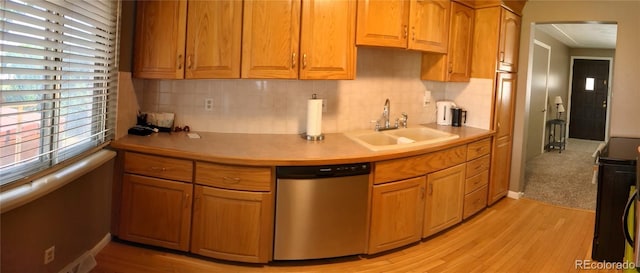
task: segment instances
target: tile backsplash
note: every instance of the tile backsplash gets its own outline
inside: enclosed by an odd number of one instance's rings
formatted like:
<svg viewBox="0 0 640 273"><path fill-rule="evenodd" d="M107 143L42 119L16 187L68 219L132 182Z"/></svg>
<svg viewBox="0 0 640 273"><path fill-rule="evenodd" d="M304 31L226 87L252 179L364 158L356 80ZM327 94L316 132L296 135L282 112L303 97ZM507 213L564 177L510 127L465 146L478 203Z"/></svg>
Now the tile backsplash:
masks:
<svg viewBox="0 0 640 273"><path fill-rule="evenodd" d="M390 98L392 119L398 118L405 111L408 115L409 125L435 122L436 112L435 101L445 99L452 99L470 112L467 125L485 129L489 127L491 100L491 80L473 80L469 83L445 83L420 80L421 53L403 50L359 47L356 80L260 80L256 79L202 80L143 80L141 95L140 109L144 112L174 112L176 116L175 126L189 125L193 131L241 133L294 134L305 132L306 126L307 100L314 94L327 100L327 111L323 114L322 133L333 133L374 127L374 121L380 118L385 100ZM423 108L424 90L431 91L430 103ZM205 111L205 99L213 99L213 110Z"/></svg>

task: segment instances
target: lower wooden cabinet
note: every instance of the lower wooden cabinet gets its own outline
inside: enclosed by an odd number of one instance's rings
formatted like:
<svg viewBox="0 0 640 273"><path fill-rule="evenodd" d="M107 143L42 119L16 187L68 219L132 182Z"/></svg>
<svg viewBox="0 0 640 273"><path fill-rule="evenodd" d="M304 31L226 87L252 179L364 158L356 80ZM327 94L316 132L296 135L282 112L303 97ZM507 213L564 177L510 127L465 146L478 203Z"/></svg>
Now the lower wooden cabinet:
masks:
<svg viewBox="0 0 640 273"><path fill-rule="evenodd" d="M122 209L120 222L119 237L126 240L152 245L173 249L187 251L189 247L193 184L129 174L125 174L123 178L121 203Z"/></svg>
<svg viewBox="0 0 640 273"><path fill-rule="evenodd" d="M273 215L272 194L268 192L257 192L229 190L196 185L194 192L193 228L191 252L205 256L227 260L258 263L265 263L270 260L273 231Z"/></svg>
<svg viewBox="0 0 640 273"><path fill-rule="evenodd" d="M370 235L368 254L372 254L402 246L421 240L424 210L425 176L419 177L383 184L373 186L372 199L372 207Z"/></svg>
<svg viewBox="0 0 640 273"><path fill-rule="evenodd" d="M466 165L465 163L436 172L427 175L427 189L422 237L427 237L447 228L462 221L464 191L464 187L466 178Z"/></svg>
<svg viewBox="0 0 640 273"><path fill-rule="evenodd" d="M511 160L512 144L510 137L506 137L501 139L496 140L492 159L491 178L489 185L488 200L488 204L493 204L502 198L507 195L509 187L510 171Z"/></svg>

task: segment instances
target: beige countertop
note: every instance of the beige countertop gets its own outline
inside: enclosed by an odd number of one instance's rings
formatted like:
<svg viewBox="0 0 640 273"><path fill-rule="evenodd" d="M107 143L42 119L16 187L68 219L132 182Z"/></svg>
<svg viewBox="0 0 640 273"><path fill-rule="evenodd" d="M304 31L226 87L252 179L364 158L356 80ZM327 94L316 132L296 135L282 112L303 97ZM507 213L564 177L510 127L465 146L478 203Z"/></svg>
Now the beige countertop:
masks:
<svg viewBox="0 0 640 273"><path fill-rule="evenodd" d="M290 134L253 134L196 132L201 138L189 138L185 132L173 133L158 133L147 136L128 135L112 142L111 146L116 149L166 156L222 163L261 166L310 165L339 164L361 162L371 162L422 154L464 144L492 136L495 132L471 127L456 127L427 124L422 126L433 128L460 135L459 138L443 142L410 148L397 149L384 151L372 151L347 137L342 133L325 134L325 140L314 142L303 139L300 135Z"/></svg>

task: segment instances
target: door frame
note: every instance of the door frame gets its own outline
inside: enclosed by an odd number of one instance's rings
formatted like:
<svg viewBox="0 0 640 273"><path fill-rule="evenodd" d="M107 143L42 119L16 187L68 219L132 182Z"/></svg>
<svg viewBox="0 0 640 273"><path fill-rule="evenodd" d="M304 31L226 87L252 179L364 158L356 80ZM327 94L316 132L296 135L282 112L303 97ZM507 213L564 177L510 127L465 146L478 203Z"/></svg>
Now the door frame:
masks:
<svg viewBox="0 0 640 273"><path fill-rule="evenodd" d="M552 47L538 40L534 40L534 48L536 45L548 50L547 61L546 81L545 88L545 95L544 110L542 128L542 144L540 148L540 152L544 154L546 143L545 145L547 132L546 127L548 110L549 96L549 82L551 58ZM529 82L530 86L528 87L531 91L529 95L529 104L528 102L529 110L529 116L531 116L531 97L533 93L531 89L531 82Z"/></svg>
<svg viewBox="0 0 640 273"><path fill-rule="evenodd" d="M607 104L605 112L606 113L605 122L605 134L604 143L608 142L609 138L610 115L611 107L610 108L612 95L611 93L612 87L613 61L613 57L605 57L583 56L570 56L570 64L569 79L567 104L566 117L566 126L565 130L568 139L572 136L569 134L570 116L572 104L571 97L572 97L573 77L573 69L574 63L576 59L595 60L605 60L609 61L609 68L607 90Z"/></svg>

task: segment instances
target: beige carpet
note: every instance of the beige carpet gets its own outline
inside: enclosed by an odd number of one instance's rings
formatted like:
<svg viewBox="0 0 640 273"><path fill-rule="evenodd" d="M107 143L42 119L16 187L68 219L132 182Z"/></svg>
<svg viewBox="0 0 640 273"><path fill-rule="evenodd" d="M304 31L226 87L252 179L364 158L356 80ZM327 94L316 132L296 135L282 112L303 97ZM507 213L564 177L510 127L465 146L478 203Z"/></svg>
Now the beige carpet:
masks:
<svg viewBox="0 0 640 273"><path fill-rule="evenodd" d="M557 150L544 153L528 161L525 168L525 182L524 197L556 205L567 207L594 210L596 205L597 185L592 183L593 175L594 159L592 156L601 142L575 139L568 139L566 150L559 154Z"/></svg>

